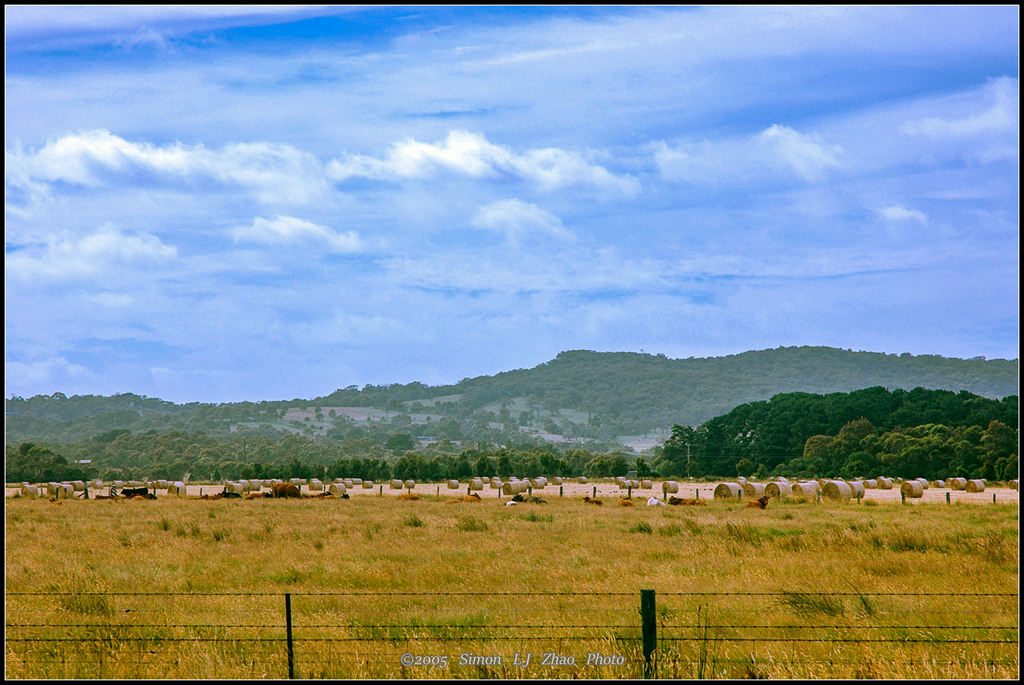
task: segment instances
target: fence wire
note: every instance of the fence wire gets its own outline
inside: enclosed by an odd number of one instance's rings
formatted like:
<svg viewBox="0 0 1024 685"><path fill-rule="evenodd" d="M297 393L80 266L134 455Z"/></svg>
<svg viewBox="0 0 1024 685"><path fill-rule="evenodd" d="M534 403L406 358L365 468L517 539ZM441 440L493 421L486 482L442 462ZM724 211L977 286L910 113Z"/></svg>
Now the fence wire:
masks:
<svg viewBox="0 0 1024 685"><path fill-rule="evenodd" d="M643 617L639 593L499 593L359 592L281 593L107 593L15 592L6 594L6 672L8 678L241 678L246 677L359 678L514 678L765 677L807 678L1014 677L1019 674L1019 601L1016 593L880 593L854 592L658 593L655 614Z"/></svg>

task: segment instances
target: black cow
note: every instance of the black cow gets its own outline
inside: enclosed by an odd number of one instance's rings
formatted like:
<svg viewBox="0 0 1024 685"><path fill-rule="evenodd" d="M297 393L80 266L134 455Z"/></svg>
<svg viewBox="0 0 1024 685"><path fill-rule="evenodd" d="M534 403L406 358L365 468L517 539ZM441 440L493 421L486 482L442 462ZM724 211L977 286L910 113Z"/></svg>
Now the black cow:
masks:
<svg viewBox="0 0 1024 685"><path fill-rule="evenodd" d="M156 499L155 493L150 493L147 487L136 487L134 488L122 488L121 493L122 496L129 499L135 496L140 495L148 499Z"/></svg>

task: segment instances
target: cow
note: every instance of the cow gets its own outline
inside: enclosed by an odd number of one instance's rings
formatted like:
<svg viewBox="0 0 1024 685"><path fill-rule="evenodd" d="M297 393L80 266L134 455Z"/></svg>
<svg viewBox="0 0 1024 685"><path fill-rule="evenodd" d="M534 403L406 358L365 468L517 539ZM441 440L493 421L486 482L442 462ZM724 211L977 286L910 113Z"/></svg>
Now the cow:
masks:
<svg viewBox="0 0 1024 685"><path fill-rule="evenodd" d="M676 506L680 505L693 506L706 506L706 504L703 500L691 498L678 498L670 495L668 503Z"/></svg>
<svg viewBox="0 0 1024 685"><path fill-rule="evenodd" d="M272 492L272 496L275 498L301 498L301 492L298 486L291 483L277 483L273 485Z"/></svg>
<svg viewBox="0 0 1024 685"><path fill-rule="evenodd" d="M248 492L243 498L248 500L255 499L269 498L273 497L272 493L268 492Z"/></svg>
<svg viewBox="0 0 1024 685"><path fill-rule="evenodd" d="M523 495L521 492L512 497L512 501L519 503L527 503L546 504L547 501L539 497L534 496L530 495Z"/></svg>
<svg viewBox="0 0 1024 685"><path fill-rule="evenodd" d="M588 496L584 496L583 499L584 503L593 504L600 506L604 503L598 499L593 499Z"/></svg>
<svg viewBox="0 0 1024 685"><path fill-rule="evenodd" d="M634 506L634 503L631 498L621 498L619 501L619 506L630 507Z"/></svg>
<svg viewBox="0 0 1024 685"><path fill-rule="evenodd" d="M137 495L141 495L147 498L150 493L146 487L137 487L133 488L123 488L120 493L124 498L130 499Z"/></svg>
<svg viewBox="0 0 1024 685"><path fill-rule="evenodd" d="M746 508L751 508L766 509L769 502L770 498L769 496L764 496L754 500L746 503Z"/></svg>
<svg viewBox="0 0 1024 685"><path fill-rule="evenodd" d="M404 493L399 495L399 500L419 500L419 495L415 493Z"/></svg>

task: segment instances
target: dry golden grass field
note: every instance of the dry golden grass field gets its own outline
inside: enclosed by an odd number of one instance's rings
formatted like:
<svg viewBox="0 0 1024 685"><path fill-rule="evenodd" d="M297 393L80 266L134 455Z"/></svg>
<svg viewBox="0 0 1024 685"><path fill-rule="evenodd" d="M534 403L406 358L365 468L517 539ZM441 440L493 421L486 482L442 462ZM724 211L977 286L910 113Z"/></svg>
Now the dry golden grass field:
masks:
<svg viewBox="0 0 1024 685"><path fill-rule="evenodd" d="M707 506L645 506L653 491L633 491L634 507L620 507L617 484L596 484L602 507L582 502L596 485L551 486L533 492L548 503L507 505L494 489L482 491L482 502L447 504L466 490L417 484L418 501L403 500L391 489L352 490L350 499L200 500L193 496L221 490L220 486L189 486L189 496L135 501L6 497L5 501L6 677L10 678L288 678L287 622L291 615L293 674L300 678L631 678L644 676L640 590L655 590L657 643L651 666L664 678L1018 678L1019 519L1016 492L951 493L901 503L898 491L870 491L860 503L772 501L764 511L746 507L743 501L711 500L715 484L683 485L677 496L692 497L697 486Z"/></svg>

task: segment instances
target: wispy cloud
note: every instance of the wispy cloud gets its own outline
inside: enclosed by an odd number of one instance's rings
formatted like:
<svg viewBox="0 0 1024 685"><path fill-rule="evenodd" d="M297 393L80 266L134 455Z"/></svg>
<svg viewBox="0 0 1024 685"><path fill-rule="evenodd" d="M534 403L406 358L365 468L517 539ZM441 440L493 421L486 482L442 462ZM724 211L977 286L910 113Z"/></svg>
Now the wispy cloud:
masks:
<svg viewBox="0 0 1024 685"><path fill-rule="evenodd" d="M808 183L821 183L830 171L841 168L843 151L841 146L826 142L817 134L799 132L791 128L776 124L751 137L682 143L672 146L662 140L653 146L655 163L664 180L692 183L722 183L731 184L746 183L759 178L764 180L766 174L784 174Z"/></svg>
<svg viewBox="0 0 1024 685"><path fill-rule="evenodd" d="M568 241L574 238L573 234L565 228L561 220L533 204L514 199L497 201L480 208L471 223L476 227L493 231L503 234L510 245L517 246L531 238L554 238L561 241Z"/></svg>
<svg viewBox="0 0 1024 685"><path fill-rule="evenodd" d="M149 185L198 190L211 183L246 189L259 201L307 202L322 194L327 187L320 164L315 157L287 145L268 143L238 143L211 150L200 144L179 144L160 146L145 142L130 142L103 129L83 133L64 135L34 152L14 151L7 154L7 183L17 186L44 183L61 183L91 187L126 185Z"/></svg>
<svg viewBox="0 0 1024 685"><path fill-rule="evenodd" d="M166 262L177 258L177 248L165 244L157 237L147 233L126 233L112 226L105 226L93 233L78 239L63 237L41 247L29 247L7 254L5 260L6 273L12 278L19 280L41 279L54 281L106 275L110 271L128 268L143 268L147 265Z"/></svg>
<svg viewBox="0 0 1024 685"><path fill-rule="evenodd" d="M496 180L511 178L528 181L540 190L547 192L575 186L587 187L629 197L640 191L639 181L628 176L618 176L599 165L588 162L580 154L556 148L533 149L518 154L507 147L491 143L483 135L462 131L450 131L443 142L424 143L411 139L393 143L383 158L360 155L348 155L330 162L327 167L328 176L339 183L354 178L382 180L426 179L445 173L469 178Z"/></svg>
<svg viewBox="0 0 1024 685"><path fill-rule="evenodd" d="M986 90L989 99L993 101L990 107L980 112L957 118L931 117L905 124L902 130L908 134L939 138L947 136L958 137L966 137L986 134L1015 132L1019 126L1018 83L1016 79L1004 77L993 81Z"/></svg>
<svg viewBox="0 0 1024 685"><path fill-rule="evenodd" d="M277 215L271 219L256 217L251 225L235 227L231 232L235 240L241 242L247 241L268 245L286 246L297 245L307 246L312 245L323 245L329 252L344 253L353 253L365 250L368 246L355 231L340 233L328 227L293 217Z"/></svg>
<svg viewBox="0 0 1024 685"><path fill-rule="evenodd" d="M879 215L888 220L893 221L913 221L923 225L927 224L928 220L926 214L920 211L916 210L907 209L899 205L887 207L878 210Z"/></svg>

